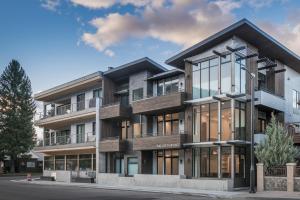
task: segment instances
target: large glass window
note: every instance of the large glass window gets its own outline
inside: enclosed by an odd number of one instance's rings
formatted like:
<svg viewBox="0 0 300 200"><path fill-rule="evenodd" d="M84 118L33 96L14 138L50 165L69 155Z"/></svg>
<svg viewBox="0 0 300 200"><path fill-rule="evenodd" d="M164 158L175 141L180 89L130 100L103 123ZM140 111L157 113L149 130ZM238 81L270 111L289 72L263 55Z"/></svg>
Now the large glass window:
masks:
<svg viewBox="0 0 300 200"><path fill-rule="evenodd" d="M214 95L218 93L218 58L216 58L205 61L193 66L193 99L201 98L210 96Z"/></svg>
<svg viewBox="0 0 300 200"><path fill-rule="evenodd" d="M143 99L143 88L137 88L139 89L132 90L132 101L137 101L138 100Z"/></svg>
<svg viewBox="0 0 300 200"><path fill-rule="evenodd" d="M54 170L54 156L45 156L44 159L44 170Z"/></svg>
<svg viewBox="0 0 300 200"><path fill-rule="evenodd" d="M79 165L80 171L92 171L92 154L81 154L83 155L79 155Z"/></svg>
<svg viewBox="0 0 300 200"><path fill-rule="evenodd" d="M162 151L157 151L157 172L158 174L173 175L178 175L179 164L178 157L178 150L160 150Z"/></svg>
<svg viewBox="0 0 300 200"><path fill-rule="evenodd" d="M231 111L231 103L230 101L226 101L221 103L221 139L222 141L226 141L232 139L232 137L231 132L232 134L231 125L232 120Z"/></svg>
<svg viewBox="0 0 300 200"><path fill-rule="evenodd" d="M240 140L246 140L246 113L245 111L246 107L245 103L236 101L235 104L235 139Z"/></svg>
<svg viewBox="0 0 300 200"><path fill-rule="evenodd" d="M218 151L217 147L208 147L206 148L197 148L193 150L193 176L197 178L200 177L218 177Z"/></svg>
<svg viewBox="0 0 300 200"><path fill-rule="evenodd" d="M76 142L79 143L84 143L85 141L85 124L80 124L76 126Z"/></svg>
<svg viewBox="0 0 300 200"><path fill-rule="evenodd" d="M168 114L164 114L157 116L157 135L167 135L178 134L179 132L179 113L172 113Z"/></svg>
<svg viewBox="0 0 300 200"><path fill-rule="evenodd" d="M158 96L170 94L176 92L178 92L179 88L179 77L177 76L169 78L160 80L157 83L157 94Z"/></svg>
<svg viewBox="0 0 300 200"><path fill-rule="evenodd" d="M242 68L246 66L245 61L245 59L241 59L241 57L240 56L236 54L235 69L235 92L238 93L245 93L246 83L246 71L243 69Z"/></svg>
<svg viewBox="0 0 300 200"><path fill-rule="evenodd" d="M231 147L221 147L221 173L223 178L230 178L231 176Z"/></svg>
<svg viewBox="0 0 300 200"><path fill-rule="evenodd" d="M224 59L222 56L221 61L221 93L231 93L231 54L229 54L224 57Z"/></svg>
<svg viewBox="0 0 300 200"><path fill-rule="evenodd" d="M64 131L60 131L56 132L56 143L59 144L64 145L62 144L67 144L71 143L70 132L70 130L62 130Z"/></svg>
<svg viewBox="0 0 300 200"><path fill-rule="evenodd" d="M128 138L128 134L130 125L130 122L126 120L125 120L121 122L122 125L121 130L122 128L121 135L121 139L124 140ZM139 130L138 131L139 133Z"/></svg>
<svg viewBox="0 0 300 200"><path fill-rule="evenodd" d="M63 155L59 156L55 156L55 170L65 170L65 156Z"/></svg>
<svg viewBox="0 0 300 200"><path fill-rule="evenodd" d="M198 135L199 137L200 135L200 140L201 142L210 141L214 141L218 140L218 104L216 103L212 103L210 104L204 104L199 107L197 107L194 109L193 130L193 135L194 142L199 141Z"/></svg>
<svg viewBox="0 0 300 200"><path fill-rule="evenodd" d="M78 156L76 155L67 155L66 158L67 169L65 170L69 171L73 170L71 171L76 171L78 168L78 161L77 163L78 159Z"/></svg>
<svg viewBox="0 0 300 200"><path fill-rule="evenodd" d="M142 133L142 126L141 119L142 121L141 116L142 115L135 115L133 118L133 133L135 138L137 137L141 137Z"/></svg>
<svg viewBox="0 0 300 200"><path fill-rule="evenodd" d="M84 110L85 108L85 94L84 93L82 94L77 95L77 111Z"/></svg>

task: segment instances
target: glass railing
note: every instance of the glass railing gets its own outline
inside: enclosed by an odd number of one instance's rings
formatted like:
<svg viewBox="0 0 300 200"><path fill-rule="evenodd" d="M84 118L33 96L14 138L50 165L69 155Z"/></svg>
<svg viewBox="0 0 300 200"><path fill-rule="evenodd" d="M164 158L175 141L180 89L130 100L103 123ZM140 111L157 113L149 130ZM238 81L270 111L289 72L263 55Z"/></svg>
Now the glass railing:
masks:
<svg viewBox="0 0 300 200"><path fill-rule="evenodd" d="M71 144L77 144L84 143L95 142L96 140L96 136L91 133L86 133L82 134L71 134L59 136L56 136L49 138L50 137L44 138L43 142L40 142L38 146L53 146Z"/></svg>
<svg viewBox="0 0 300 200"><path fill-rule="evenodd" d="M35 120L45 119L46 118L61 115L69 114L75 112L81 111L90 108L95 108L96 106L96 98L92 98L84 101L77 102L77 103L61 105L56 107L56 113L54 108L46 111L47 112L43 112L37 113L37 115L35 116Z"/></svg>

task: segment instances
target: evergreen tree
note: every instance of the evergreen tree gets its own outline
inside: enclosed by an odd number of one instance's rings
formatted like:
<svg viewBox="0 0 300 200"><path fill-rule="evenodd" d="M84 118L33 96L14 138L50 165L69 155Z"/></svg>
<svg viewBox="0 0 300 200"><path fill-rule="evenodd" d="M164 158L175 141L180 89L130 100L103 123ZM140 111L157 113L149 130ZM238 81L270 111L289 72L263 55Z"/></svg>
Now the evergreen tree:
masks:
<svg viewBox="0 0 300 200"><path fill-rule="evenodd" d="M33 139L34 133L33 120L33 116L35 112L35 105L32 96L31 83L28 77L23 69L20 65L17 60L12 60L9 64L5 69L0 77L0 150L0 154L10 156L11 160L11 172L15 172L15 164L19 155L27 152L32 148L34 144Z"/></svg>
<svg viewBox="0 0 300 200"><path fill-rule="evenodd" d="M287 132L283 126L277 122L275 117L272 113L272 117L271 121L266 128L266 137L265 141L261 143L256 147L255 152L257 158L259 162L264 164L268 168L270 167L283 166L290 162L294 162L296 157L299 153L298 149L294 146L293 142L293 138L287 134Z"/></svg>

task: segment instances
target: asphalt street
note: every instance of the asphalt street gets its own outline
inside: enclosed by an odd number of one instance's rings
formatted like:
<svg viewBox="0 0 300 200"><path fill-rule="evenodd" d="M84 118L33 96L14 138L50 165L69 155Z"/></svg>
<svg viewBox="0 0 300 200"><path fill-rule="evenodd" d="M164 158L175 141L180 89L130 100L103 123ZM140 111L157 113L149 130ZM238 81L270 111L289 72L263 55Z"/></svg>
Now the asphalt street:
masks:
<svg viewBox="0 0 300 200"><path fill-rule="evenodd" d="M10 180L24 179L24 177L0 177L0 200L176 200L199 200L214 199L211 197L201 196L185 195L158 193L131 191L116 190L98 189L84 188L68 186L58 186L40 185L24 183L17 182L13 182ZM256 200L259 198L251 198Z"/></svg>

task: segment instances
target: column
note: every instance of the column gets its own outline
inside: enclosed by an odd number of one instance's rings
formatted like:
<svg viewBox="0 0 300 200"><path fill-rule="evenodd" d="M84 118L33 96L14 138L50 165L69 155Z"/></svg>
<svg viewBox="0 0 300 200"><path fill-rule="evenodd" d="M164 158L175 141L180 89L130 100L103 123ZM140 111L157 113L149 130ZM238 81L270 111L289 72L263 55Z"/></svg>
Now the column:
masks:
<svg viewBox="0 0 300 200"><path fill-rule="evenodd" d="M258 163L256 164L257 168L257 192L260 192L264 191L264 167L263 163Z"/></svg>
<svg viewBox="0 0 300 200"><path fill-rule="evenodd" d="M287 170L287 192L294 192L294 176L296 163L288 163L286 164Z"/></svg>

